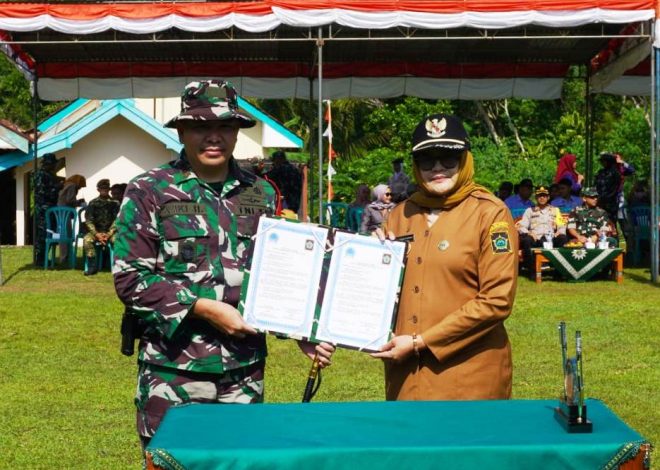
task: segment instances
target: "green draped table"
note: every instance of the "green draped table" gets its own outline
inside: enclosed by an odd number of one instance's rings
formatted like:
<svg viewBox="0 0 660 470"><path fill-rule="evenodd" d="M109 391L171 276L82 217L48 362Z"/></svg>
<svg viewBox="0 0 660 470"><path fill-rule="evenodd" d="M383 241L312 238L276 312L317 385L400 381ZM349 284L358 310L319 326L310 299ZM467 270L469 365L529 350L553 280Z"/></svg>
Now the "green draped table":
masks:
<svg viewBox="0 0 660 470"><path fill-rule="evenodd" d="M511 400L505 401L316 403L241 405L198 404L175 407L169 410L146 451L150 467L168 469L280 469L349 470L390 469L395 470L444 468L461 469L612 469L635 456L646 441L598 400L587 400L589 417L593 423L593 434L568 434L554 418L553 409L557 404L557 400Z"/></svg>
<svg viewBox="0 0 660 470"><path fill-rule="evenodd" d="M619 284L623 279L623 250L619 248L607 249L563 248L552 249L548 250L538 248L533 250L535 258L536 283L541 283L541 267L544 262L549 262L554 269L570 282L582 282L591 278L610 264L614 263L614 277Z"/></svg>

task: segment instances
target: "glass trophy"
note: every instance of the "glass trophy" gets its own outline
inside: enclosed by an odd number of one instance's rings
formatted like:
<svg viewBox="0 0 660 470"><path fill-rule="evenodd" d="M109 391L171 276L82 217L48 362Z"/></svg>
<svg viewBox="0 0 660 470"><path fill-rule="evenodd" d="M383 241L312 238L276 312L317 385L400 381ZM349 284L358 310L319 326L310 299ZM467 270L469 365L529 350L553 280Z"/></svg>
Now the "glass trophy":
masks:
<svg viewBox="0 0 660 470"><path fill-rule="evenodd" d="M566 326L565 322L560 322L559 327L559 333L562 356L562 365L564 377L564 383L563 394L560 399L559 406L555 408L554 417L564 428L568 433L591 433L593 428L592 423L587 417L587 407L585 403L582 358L582 343L580 330L575 332L575 357L568 357L567 346Z"/></svg>

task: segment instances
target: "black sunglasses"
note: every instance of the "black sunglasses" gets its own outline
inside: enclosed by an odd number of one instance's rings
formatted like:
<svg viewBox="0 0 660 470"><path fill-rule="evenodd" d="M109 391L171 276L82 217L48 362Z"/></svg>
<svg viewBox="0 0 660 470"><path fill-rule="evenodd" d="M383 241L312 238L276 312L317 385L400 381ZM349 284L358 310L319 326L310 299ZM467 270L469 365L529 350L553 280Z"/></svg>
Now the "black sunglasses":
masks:
<svg viewBox="0 0 660 470"><path fill-rule="evenodd" d="M428 171L433 169L436 165L439 162L444 169L451 169L458 166L464 151L443 151L439 152L435 152L431 152L419 154L414 156L414 160L419 169L423 171Z"/></svg>
<svg viewBox="0 0 660 470"><path fill-rule="evenodd" d="M391 192L387 192L383 194L386 196L390 196L393 194Z"/></svg>

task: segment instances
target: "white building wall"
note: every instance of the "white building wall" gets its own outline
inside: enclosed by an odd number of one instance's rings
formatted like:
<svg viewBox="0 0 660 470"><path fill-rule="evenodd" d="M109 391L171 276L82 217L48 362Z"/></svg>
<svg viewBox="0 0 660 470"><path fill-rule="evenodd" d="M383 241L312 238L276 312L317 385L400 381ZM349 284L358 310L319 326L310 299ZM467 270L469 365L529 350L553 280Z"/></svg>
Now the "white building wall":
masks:
<svg viewBox="0 0 660 470"><path fill-rule="evenodd" d="M145 132L123 117L118 116L76 143L73 147L56 153L58 159L66 157L65 176L80 174L86 177L87 187L79 191L78 198L83 198L88 202L99 195L95 186L100 179L109 178L111 184L125 183L142 172L165 163L175 158L176 154ZM23 175L33 167L31 162L17 169L17 209L16 213L17 227L17 245L25 245L24 206L23 202L24 196Z"/></svg>
<svg viewBox="0 0 660 470"><path fill-rule="evenodd" d="M15 191L16 189L16 241L17 245L21 246L25 245L25 224L26 208L24 202L24 196L26 189L24 183L25 178L24 177L26 172L32 169L32 162L29 163L20 167L16 167L14 173L16 181Z"/></svg>

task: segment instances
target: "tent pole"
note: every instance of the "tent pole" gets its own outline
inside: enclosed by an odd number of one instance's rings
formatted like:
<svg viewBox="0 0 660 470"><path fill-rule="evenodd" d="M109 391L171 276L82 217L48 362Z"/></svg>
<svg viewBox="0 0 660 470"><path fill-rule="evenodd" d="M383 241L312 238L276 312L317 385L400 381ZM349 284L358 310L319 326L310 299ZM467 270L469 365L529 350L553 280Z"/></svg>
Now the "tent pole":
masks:
<svg viewBox="0 0 660 470"><path fill-rule="evenodd" d="M32 93L32 101L33 121L34 125L33 132L33 137L31 143L33 159L33 170L31 179L32 185L32 193L36 195L36 176L38 169L38 80L36 74L35 74L31 83ZM37 265L37 249L36 245L37 241L37 215L36 198L32 198L32 234L33 256L33 262L36 267Z"/></svg>
<svg viewBox="0 0 660 470"><path fill-rule="evenodd" d="M322 90L323 68L323 47L322 28L319 26L318 31L317 45L318 53L318 135L318 175L319 219L318 217L319 224L323 224L323 97Z"/></svg>
<svg viewBox="0 0 660 470"><path fill-rule="evenodd" d="M650 58L652 63L651 70L652 87L651 94L651 104L652 108L651 117L652 121L651 144L651 209L650 226L651 234L650 246L651 260L651 278L652 282L657 283L659 279L659 265L660 261L658 241L659 241L659 227L658 186L660 183L660 173L657 160L658 152L658 141L660 117L658 115L659 109L658 97L660 93L660 49L653 47L653 53Z"/></svg>
<svg viewBox="0 0 660 470"><path fill-rule="evenodd" d="M593 161L593 100L590 88L590 75L591 75L589 66L587 65L585 96L585 111L586 116L585 129L585 186L592 186Z"/></svg>

